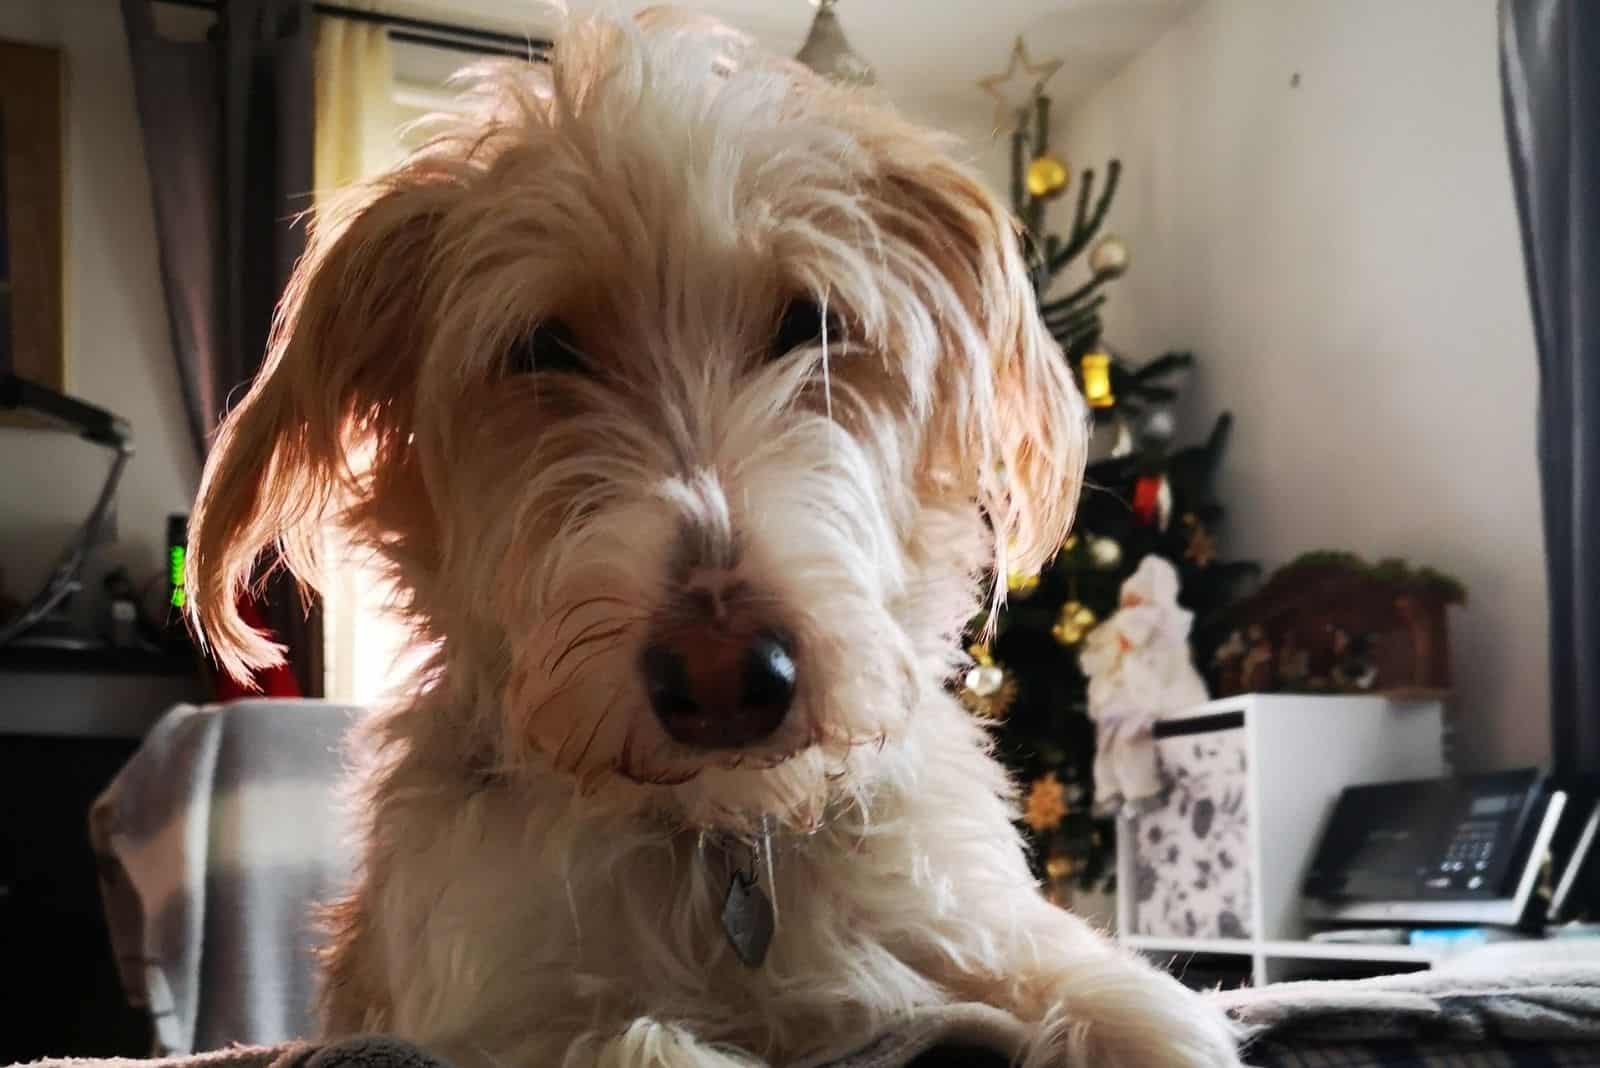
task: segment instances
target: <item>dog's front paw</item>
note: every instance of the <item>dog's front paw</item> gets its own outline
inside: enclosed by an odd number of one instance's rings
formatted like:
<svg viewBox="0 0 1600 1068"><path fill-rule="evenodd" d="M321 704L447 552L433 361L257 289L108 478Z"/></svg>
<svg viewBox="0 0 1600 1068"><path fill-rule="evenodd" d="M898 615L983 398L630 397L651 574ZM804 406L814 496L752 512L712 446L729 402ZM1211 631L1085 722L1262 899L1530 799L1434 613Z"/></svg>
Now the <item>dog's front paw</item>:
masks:
<svg viewBox="0 0 1600 1068"><path fill-rule="evenodd" d="M1023 1062L1026 1068L1240 1068L1239 1047L1243 1033L1221 1010L1173 980L1168 990L1130 990L1119 1000L1116 991L1105 991L1090 1004L1064 1002L1047 1012Z"/></svg>
<svg viewBox="0 0 1600 1068"><path fill-rule="evenodd" d="M619 1032L604 1038L591 1037L570 1047L562 1061L563 1065L589 1068L767 1068L762 1062L727 1048L704 1043L683 1027L650 1018L639 1018L629 1023Z"/></svg>

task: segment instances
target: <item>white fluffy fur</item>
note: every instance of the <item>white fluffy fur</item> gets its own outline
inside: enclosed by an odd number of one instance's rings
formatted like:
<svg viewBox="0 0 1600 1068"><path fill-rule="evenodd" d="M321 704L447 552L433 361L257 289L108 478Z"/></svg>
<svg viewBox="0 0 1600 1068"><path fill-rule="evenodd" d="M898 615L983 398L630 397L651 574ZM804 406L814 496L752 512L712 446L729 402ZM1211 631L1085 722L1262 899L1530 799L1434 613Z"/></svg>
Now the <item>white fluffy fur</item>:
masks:
<svg viewBox="0 0 1600 1068"><path fill-rule="evenodd" d="M1118 949L1036 893L1012 819L1012 791L983 731L945 692L980 570L1037 566L1062 541L1082 474L1085 417L1059 353L1042 331L1007 215L926 131L694 20L658 12L633 23L574 20L560 37L553 71L521 66L482 73L474 118L445 126L432 146L323 215L284 301L265 371L220 432L195 515L190 577L200 621L219 660L235 673L273 660L277 651L241 622L233 605L261 550L275 545L306 582L319 582L318 528L331 519L387 561L433 662L405 696L373 718L361 783L365 827L361 878L335 912L325 1000L329 1030L397 1032L469 1065L700 1066L789 1062L918 1007L954 999L989 1001L1039 1025L1031 1064L1219 1066L1237 1063L1229 1025L1174 980ZM654 719L636 668L642 643L687 586L725 597L728 611L792 635L798 672L795 706L773 737L741 751L701 752L673 742ZM770 957L756 970L737 963L719 925L730 848L764 822L777 828L769 885L779 917ZM587 375L509 373L506 351L542 319L569 322L590 361ZM839 316L839 336L773 361L765 353L781 308L808 293Z"/></svg>

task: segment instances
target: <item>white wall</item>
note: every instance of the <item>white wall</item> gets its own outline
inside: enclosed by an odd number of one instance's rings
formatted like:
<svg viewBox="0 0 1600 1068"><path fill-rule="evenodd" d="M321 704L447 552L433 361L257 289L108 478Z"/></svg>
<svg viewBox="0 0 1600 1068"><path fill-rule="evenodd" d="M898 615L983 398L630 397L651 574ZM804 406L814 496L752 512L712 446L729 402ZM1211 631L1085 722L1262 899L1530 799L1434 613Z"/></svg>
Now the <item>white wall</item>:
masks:
<svg viewBox="0 0 1600 1068"><path fill-rule="evenodd" d="M1109 224L1130 242L1134 267L1110 297L1109 339L1133 357L1193 348L1201 365L1187 392L1184 427L1196 435L1225 407L1237 420L1219 488L1229 512L1224 549L1274 566L1308 548L1346 548L1371 557L1396 554L1452 572L1468 586L1471 604L1453 618L1458 756L1468 765L1539 762L1548 756L1545 589L1535 450L1535 352L1500 112L1494 0L1210 0L1071 114L1064 143L1076 164L1121 157L1125 180Z"/></svg>
<svg viewBox="0 0 1600 1068"><path fill-rule="evenodd" d="M199 475L187 433L165 317L149 186L119 5L108 0L5 0L0 5L0 38L64 47L66 70L65 247L68 391L126 418L132 425L136 454L127 470L119 496L119 543L105 550L102 563L125 563L138 580L160 571L166 515L187 510ZM11 595L29 598L68 534L88 513L110 455L104 450L64 435L0 428L0 570Z"/></svg>

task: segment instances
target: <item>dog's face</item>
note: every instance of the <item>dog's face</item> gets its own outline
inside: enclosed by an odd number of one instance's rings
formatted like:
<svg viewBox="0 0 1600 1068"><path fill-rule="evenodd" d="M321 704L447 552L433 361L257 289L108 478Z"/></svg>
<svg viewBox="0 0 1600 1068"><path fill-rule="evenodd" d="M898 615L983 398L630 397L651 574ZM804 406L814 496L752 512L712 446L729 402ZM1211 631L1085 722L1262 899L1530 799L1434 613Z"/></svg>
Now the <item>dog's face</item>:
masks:
<svg viewBox="0 0 1600 1068"><path fill-rule="evenodd" d="M286 295L266 368L218 436L195 513L191 575L199 619L221 663L234 672L272 660L275 651L238 619L233 603L259 552L276 540L299 575L315 585L320 525L336 521L390 563L420 637L437 643L436 678L461 714L448 733L504 774L555 767L595 790L705 825L742 825L760 814L811 825L839 792L869 787L871 754L915 732L914 708L948 677L980 569L1039 566L1065 535L1083 466L1084 413L1062 358L1041 328L1007 214L925 131L789 65L748 56L729 35L660 16L635 25L576 21L558 42L553 67L501 71L483 85L493 106L322 217Z"/></svg>

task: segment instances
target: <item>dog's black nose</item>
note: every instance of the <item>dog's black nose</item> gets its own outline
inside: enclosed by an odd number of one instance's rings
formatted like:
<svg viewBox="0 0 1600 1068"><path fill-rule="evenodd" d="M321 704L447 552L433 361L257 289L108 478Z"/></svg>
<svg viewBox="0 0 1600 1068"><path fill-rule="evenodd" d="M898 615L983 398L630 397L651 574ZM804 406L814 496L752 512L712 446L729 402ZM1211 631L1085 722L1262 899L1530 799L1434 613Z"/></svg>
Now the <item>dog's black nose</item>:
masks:
<svg viewBox="0 0 1600 1068"><path fill-rule="evenodd" d="M711 750L748 746L771 735L783 721L791 703L796 685L796 669L789 644L780 635L765 631L752 635L725 634L708 627L682 627L646 646L641 658L641 669L652 706L667 733L679 743Z"/></svg>

